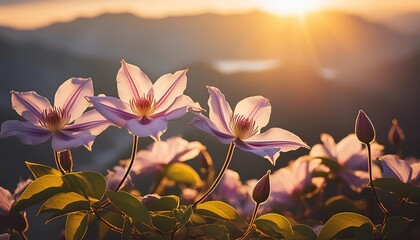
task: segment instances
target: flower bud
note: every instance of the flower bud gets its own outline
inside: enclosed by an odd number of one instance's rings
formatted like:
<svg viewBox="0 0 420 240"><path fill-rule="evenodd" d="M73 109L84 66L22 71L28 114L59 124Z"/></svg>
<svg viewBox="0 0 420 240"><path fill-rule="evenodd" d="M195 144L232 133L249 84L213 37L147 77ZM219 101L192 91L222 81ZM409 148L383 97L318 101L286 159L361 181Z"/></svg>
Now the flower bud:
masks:
<svg viewBox="0 0 420 240"><path fill-rule="evenodd" d="M402 130L398 124L398 122L395 118L393 121L392 119L392 125L388 133L388 139L391 144L395 146L400 146L402 142L405 138L405 136Z"/></svg>
<svg viewBox="0 0 420 240"><path fill-rule="evenodd" d="M258 204L260 204L266 202L269 197L270 193L270 188L271 190L270 183L270 175L271 171L269 169L266 174L258 181L254 188L252 198L253 196L253 200Z"/></svg>
<svg viewBox="0 0 420 240"><path fill-rule="evenodd" d="M371 143L375 140L375 131L374 127L372 123L366 114L361 110L359 110L358 117L357 115L355 126L355 131L356 135L360 142L367 144L367 145Z"/></svg>
<svg viewBox="0 0 420 240"><path fill-rule="evenodd" d="M64 171L68 173L72 172L73 163L72 156L72 155L69 149L59 152L59 158L60 164Z"/></svg>

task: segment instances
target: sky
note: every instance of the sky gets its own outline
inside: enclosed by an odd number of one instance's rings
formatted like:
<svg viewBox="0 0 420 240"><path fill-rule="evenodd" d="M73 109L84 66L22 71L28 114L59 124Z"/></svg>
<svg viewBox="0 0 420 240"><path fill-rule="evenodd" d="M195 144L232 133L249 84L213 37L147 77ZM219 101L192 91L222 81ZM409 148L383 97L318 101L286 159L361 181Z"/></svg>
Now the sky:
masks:
<svg viewBox="0 0 420 240"><path fill-rule="evenodd" d="M31 29L45 26L55 22L61 22L70 21L79 17L93 17L100 14L108 12L113 13L130 12L142 17L155 18L160 18L170 16L190 15L204 13L208 12L222 14L242 13L256 10L260 10L281 15L302 14L307 10L313 11L322 10L334 10L359 14L372 19L378 19L390 17L411 12L420 12L420 0L153 0L43 0L0 0L0 26L6 26L22 29Z"/></svg>

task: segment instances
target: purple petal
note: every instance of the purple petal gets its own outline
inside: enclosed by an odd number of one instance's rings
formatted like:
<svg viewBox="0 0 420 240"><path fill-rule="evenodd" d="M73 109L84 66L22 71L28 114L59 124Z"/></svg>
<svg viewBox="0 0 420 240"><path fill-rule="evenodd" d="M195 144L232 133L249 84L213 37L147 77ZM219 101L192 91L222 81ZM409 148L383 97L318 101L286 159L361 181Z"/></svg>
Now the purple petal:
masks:
<svg viewBox="0 0 420 240"><path fill-rule="evenodd" d="M412 172L410 182L415 186L419 187L420 185L420 162L415 162L417 163L411 163L410 165L412 169Z"/></svg>
<svg viewBox="0 0 420 240"><path fill-rule="evenodd" d="M407 161L398 159L398 156L394 155L387 155L380 157L381 162L383 171L383 177L395 178L398 179L403 182L406 183L410 182L411 179L412 169Z"/></svg>
<svg viewBox="0 0 420 240"><path fill-rule="evenodd" d="M89 105L89 102L84 98L88 96L93 96L93 81L89 78L70 78L61 85L58 89L55 95L54 104L56 107L60 107L64 111L70 115L70 123L79 117L80 117Z"/></svg>
<svg viewBox="0 0 420 240"><path fill-rule="evenodd" d="M73 123L75 124L67 125L64 129L64 130L69 131L71 131L75 133L88 132L93 135L96 136L98 135L108 127L111 123L103 117L100 113L95 110L91 110L91 111L86 112Z"/></svg>
<svg viewBox="0 0 420 240"><path fill-rule="evenodd" d="M322 134L321 135L321 140L325 149L325 150L328 154L330 158L332 158L336 159L337 157L336 144L332 136L328 134L324 133Z"/></svg>
<svg viewBox="0 0 420 240"><path fill-rule="evenodd" d="M362 171L353 171L345 169L339 172L339 174L340 178L349 185L352 190L357 192L361 192L365 186L366 186L369 181L369 179L368 172Z"/></svg>
<svg viewBox="0 0 420 240"><path fill-rule="evenodd" d="M51 137L52 133L48 130L42 127L36 126L29 122L22 122L15 120L10 120L2 123L1 127L0 138L6 138L12 136L16 136L19 140L25 144L36 145L42 143L46 141Z"/></svg>
<svg viewBox="0 0 420 240"><path fill-rule="evenodd" d="M189 108L197 109L201 109L200 105L198 103L194 103L192 99L188 96L184 95L181 95L176 98L170 106L165 109L165 110L160 112L156 112L152 117L155 118L164 117L167 121L174 120L178 119L182 117L187 113Z"/></svg>
<svg viewBox="0 0 420 240"><path fill-rule="evenodd" d="M5 216L9 215L9 212L13 202L14 202L14 198L13 197L9 191L1 187L0 188L0 216Z"/></svg>
<svg viewBox="0 0 420 240"><path fill-rule="evenodd" d="M43 97L32 91L28 92L16 92L12 91L11 96L12 106L18 114L25 118L28 122L39 125L39 121L43 121L42 111L46 109L52 109L51 105L47 98Z"/></svg>
<svg viewBox="0 0 420 240"><path fill-rule="evenodd" d="M139 67L135 66L136 65L129 64L122 60L121 63L121 67L117 74L117 86L119 98L126 103L128 103L133 99L139 99L146 93L147 93L152 86L151 82L147 75L142 72Z"/></svg>
<svg viewBox="0 0 420 240"><path fill-rule="evenodd" d="M161 135L166 131L167 127L167 121L161 118L157 118L159 119L153 119L149 121L145 122L142 122L142 120L134 119L128 121L126 125L127 129L133 134L140 137L147 137L149 136L156 140L159 140Z"/></svg>
<svg viewBox="0 0 420 240"><path fill-rule="evenodd" d="M52 138L52 148L57 151L62 151L68 149L77 148L81 146L85 146L88 150L91 150L91 147L95 138L93 135L84 133L77 134L73 134L70 132L63 130L62 131L55 133Z"/></svg>
<svg viewBox="0 0 420 240"><path fill-rule="evenodd" d="M108 169L108 173L106 176L107 184L107 188L111 190L117 189L116 188L121 181L126 171L123 167L119 166L114 166L113 169L113 171L109 171ZM122 188L123 188L127 185L129 186L133 186L133 184L131 180L131 176L129 174L127 178L124 182L121 187Z"/></svg>
<svg viewBox="0 0 420 240"><path fill-rule="evenodd" d="M11 236L10 234L6 233L2 234L0 234L0 240L9 240Z"/></svg>
<svg viewBox="0 0 420 240"><path fill-rule="evenodd" d="M252 96L254 97L249 97L242 100L237 104L234 111L234 115L242 115L250 120L255 121L257 127L260 129L264 127L268 124L271 113L271 107L270 103L268 99L261 96Z"/></svg>
<svg viewBox="0 0 420 240"><path fill-rule="evenodd" d="M131 108L125 103L119 99L113 97L100 96L96 97L88 97L89 100L93 105L96 111L97 111L103 116L110 121L119 127L124 127L129 120L137 118L137 116L133 114Z"/></svg>
<svg viewBox="0 0 420 240"><path fill-rule="evenodd" d="M349 161L352 156L358 154L362 149L362 145L357 138L356 134L351 134L341 140L336 146L337 157L337 161L340 165L344 165L347 161Z"/></svg>
<svg viewBox="0 0 420 240"><path fill-rule="evenodd" d="M224 132L224 130L219 129L214 123L210 121L211 120L200 113L196 113L194 118L190 124L212 135L218 139L218 140L224 144L228 144L234 141L235 140L235 136L229 132Z"/></svg>
<svg viewBox="0 0 420 240"><path fill-rule="evenodd" d="M157 110L163 109L167 109L171 105L172 105L176 98L182 95L186 88L187 83L187 79L186 75L187 69L182 71L178 71L174 74L166 74L160 77L155 83L153 87L155 99L157 100L156 105Z"/></svg>
<svg viewBox="0 0 420 240"><path fill-rule="evenodd" d="M214 124L219 129L226 133L231 132L231 130L229 126L230 125L230 121L233 115L231 108L227 102L226 103L225 97L218 88L214 87L208 86L208 91L210 95L208 102L209 108L209 118Z"/></svg>
<svg viewBox="0 0 420 240"><path fill-rule="evenodd" d="M241 140L235 140L235 145L244 151L253 153L260 156L265 158L270 161L273 165L275 165L276 159L279 157L280 153L280 148L274 147L270 147L254 146L247 143Z"/></svg>

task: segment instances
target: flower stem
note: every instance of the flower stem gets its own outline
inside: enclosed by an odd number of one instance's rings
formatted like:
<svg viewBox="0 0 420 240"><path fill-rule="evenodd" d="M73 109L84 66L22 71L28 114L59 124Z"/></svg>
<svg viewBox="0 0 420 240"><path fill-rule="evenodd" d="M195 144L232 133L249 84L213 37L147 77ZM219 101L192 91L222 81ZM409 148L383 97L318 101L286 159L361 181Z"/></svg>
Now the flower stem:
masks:
<svg viewBox="0 0 420 240"><path fill-rule="evenodd" d="M167 182L167 178L166 177L162 177L159 182L156 188L155 193L156 194L161 195L164 191L166 187Z"/></svg>
<svg viewBox="0 0 420 240"><path fill-rule="evenodd" d="M369 179L369 183L372 189L373 194L375 198L376 202L378 206L385 215L388 215L388 211L380 200L376 192L376 190L373 183L372 170L372 165L371 152L371 148L370 144L367 144L368 156L368 167Z"/></svg>
<svg viewBox="0 0 420 240"><path fill-rule="evenodd" d="M199 204L205 200L214 190L217 186L221 180L229 165L231 161L235 147L234 142L230 143L229 147L224 164L223 164L222 168L219 173L212 185L201 198L197 200L193 203L192 208L194 208Z"/></svg>
<svg viewBox="0 0 420 240"><path fill-rule="evenodd" d="M28 239L24 232L22 231L20 232L19 233L19 234L23 240L28 240Z"/></svg>
<svg viewBox="0 0 420 240"><path fill-rule="evenodd" d="M238 238L238 240L244 240L251 232L254 226L254 222L256 218L257 213L260 205L261 204L257 203L254 208L254 211L253 211L251 219L247 229L244 233L242 237Z"/></svg>
<svg viewBox="0 0 420 240"><path fill-rule="evenodd" d="M132 150L131 155L130 162L126 170L125 174L121 180L118 186L116 187L115 192L116 192L121 189L123 184L127 178L131 170L134 163L137 151L138 141L138 136L134 135L133 134L133 139Z"/></svg>
<svg viewBox="0 0 420 240"><path fill-rule="evenodd" d="M62 174L64 175L66 172L61 165L60 160L59 154L58 151L54 150L54 157L57 168L61 173Z"/></svg>

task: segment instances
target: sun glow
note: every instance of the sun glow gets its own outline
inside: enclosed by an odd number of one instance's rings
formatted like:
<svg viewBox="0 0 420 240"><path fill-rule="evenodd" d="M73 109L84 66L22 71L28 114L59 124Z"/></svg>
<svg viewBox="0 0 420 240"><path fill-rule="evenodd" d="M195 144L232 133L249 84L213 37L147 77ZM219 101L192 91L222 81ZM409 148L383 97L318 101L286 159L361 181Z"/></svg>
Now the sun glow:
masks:
<svg viewBox="0 0 420 240"><path fill-rule="evenodd" d="M302 16L309 12L321 9L321 4L320 0L263 0L258 2L264 10L275 14L284 15L293 15Z"/></svg>

